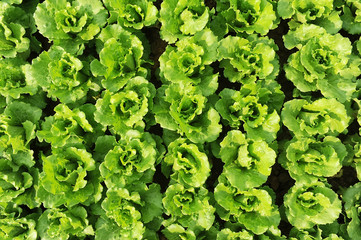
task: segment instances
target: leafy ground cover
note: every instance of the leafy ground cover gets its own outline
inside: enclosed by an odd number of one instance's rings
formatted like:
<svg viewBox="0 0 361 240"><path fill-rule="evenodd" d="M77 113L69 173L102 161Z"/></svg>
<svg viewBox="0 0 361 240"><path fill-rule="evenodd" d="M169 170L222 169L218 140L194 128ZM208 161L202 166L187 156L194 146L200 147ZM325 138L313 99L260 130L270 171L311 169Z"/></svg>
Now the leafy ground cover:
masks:
<svg viewBox="0 0 361 240"><path fill-rule="evenodd" d="M273 240L284 239L359 239L361 235L361 135L360 79L361 71L361 4L355 0L179 0L138 0L134 1L118 0L2 0L0 7L0 239L10 240L63 239L167 239L171 240L214 239L220 240L247 239Z"/></svg>

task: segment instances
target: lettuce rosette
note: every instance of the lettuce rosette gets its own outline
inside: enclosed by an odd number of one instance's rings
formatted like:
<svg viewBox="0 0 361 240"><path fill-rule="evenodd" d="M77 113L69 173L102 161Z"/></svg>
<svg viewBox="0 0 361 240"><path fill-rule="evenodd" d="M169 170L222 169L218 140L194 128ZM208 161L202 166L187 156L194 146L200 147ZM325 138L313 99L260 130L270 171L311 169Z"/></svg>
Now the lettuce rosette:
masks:
<svg viewBox="0 0 361 240"><path fill-rule="evenodd" d="M218 113L208 101L208 100L202 93L200 89L190 84L173 83L169 85L164 85L158 89L153 110L156 122L160 124L164 128L186 136L191 142L196 143L212 142L217 139L221 131L222 127L219 123L220 117Z"/></svg>
<svg viewBox="0 0 361 240"><path fill-rule="evenodd" d="M188 1L184 0L176 1L178 0L164 0L161 5L159 21L160 21L162 25L160 31L160 37L169 43L175 43L179 39L185 38L187 36L193 35L199 32L207 26L209 20L212 13L202 0L192 0Z"/></svg>
<svg viewBox="0 0 361 240"><path fill-rule="evenodd" d="M20 57L18 58L26 59L30 54L31 50L39 51L40 44L32 34L36 32L33 16L33 12L30 8L24 9L18 6L11 5L9 4L16 3L20 3L22 2L2 1L0 3L0 57L11 58ZM35 6L37 3L37 1L33 1Z"/></svg>
<svg viewBox="0 0 361 240"><path fill-rule="evenodd" d="M213 69L210 65L217 60L217 56L218 40L211 30L207 29L196 33L194 36L181 39L174 46L168 45L164 53L159 57L160 67L160 73L161 79L164 83L175 82L191 83L195 86L201 89L202 93L206 96L213 94L216 90L218 86L218 74L214 74Z"/></svg>
<svg viewBox="0 0 361 240"><path fill-rule="evenodd" d="M336 8L338 7L333 0L304 0L300 1L296 0L278 0L277 10L278 14L284 19L291 19L291 21L287 24L293 29L303 24L314 24L323 27L328 33L333 34L337 33L342 27L342 21L340 17L340 12Z"/></svg>
<svg viewBox="0 0 361 240"><path fill-rule="evenodd" d="M145 184L141 184L134 187L122 188L112 188L107 190L105 199L101 202L101 207L98 212L100 215L95 225L95 240L110 239L157 239L156 233L159 229L161 225L163 208L161 203L162 199L159 185L151 184L148 188Z"/></svg>
<svg viewBox="0 0 361 240"><path fill-rule="evenodd" d="M276 152L263 140L254 140L247 138L245 134L238 130L230 130L225 137L220 143L220 147L219 156L224 163L223 174L232 185L241 191L260 186L267 181L267 177L271 174L271 167L274 165L276 157Z"/></svg>
<svg viewBox="0 0 361 240"><path fill-rule="evenodd" d="M12 148L9 146L5 149L1 147L0 159L0 203L6 203L10 202L15 203L21 205L25 205L31 208L41 205L34 199L35 193L34 185L36 184L38 176L38 170L34 168L35 162L33 156L33 151L24 149L14 153Z"/></svg>
<svg viewBox="0 0 361 240"><path fill-rule="evenodd" d="M348 225L347 226L347 232L348 234L351 239L356 239L360 236L361 230L360 224L361 222L361 217L360 213L361 207L361 183L357 183L345 190L342 198L344 202L344 206L347 218Z"/></svg>
<svg viewBox="0 0 361 240"><path fill-rule="evenodd" d="M40 33L51 41L57 46L60 46L73 54L82 53L84 49L84 44L87 43L97 35L106 24L108 16L108 13L100 0L46 0L38 5L34 14L35 22Z"/></svg>
<svg viewBox="0 0 361 240"><path fill-rule="evenodd" d="M259 37L254 34L247 37L246 39L238 36L228 36L220 41L218 50L218 55L220 62L220 67L224 69L224 76L228 78L230 82L251 83L260 80L270 79L272 80L277 77L279 70L279 64L276 52L278 48L274 41L266 37Z"/></svg>
<svg viewBox="0 0 361 240"><path fill-rule="evenodd" d="M168 147L168 151L163 160L163 164L162 168L163 172L166 176L170 176L173 181L181 184L188 187L199 187L203 186L207 179L210 174L210 164L207 156L200 147L194 144L185 138L179 138L174 141L170 143Z"/></svg>
<svg viewBox="0 0 361 240"><path fill-rule="evenodd" d="M111 23L116 22L122 26L129 28L133 28L139 30L146 26L150 26L154 24L158 19L158 10L153 4L154 0L138 0L134 1L120 0L115 1L113 0L103 0L104 4L107 8L111 16L107 21Z"/></svg>
<svg viewBox="0 0 361 240"><path fill-rule="evenodd" d="M128 81L136 76L147 77L150 71L143 65L149 62L144 59L145 57L144 49L142 41L134 34L126 30L119 25L113 24L114 25L109 25L103 29L97 38L97 51L99 55L99 60L97 59L93 60L90 65L93 76L99 78L103 87L112 92L116 92L123 88Z"/></svg>
<svg viewBox="0 0 361 240"><path fill-rule="evenodd" d="M344 29L351 34L360 34L361 32L361 4L359 1L355 0L345 0L341 2L345 4L342 5L343 11L343 15L342 13L341 18L343 22L343 29Z"/></svg>
<svg viewBox="0 0 361 240"><path fill-rule="evenodd" d="M312 183L296 183L288 192L284 197L284 202L285 212L288 220L292 225L298 229L308 229L313 227L316 225L322 225L332 223L338 218L341 212L341 202L337 195L329 186L329 185L319 181Z"/></svg>
<svg viewBox="0 0 361 240"><path fill-rule="evenodd" d="M47 156L43 155L41 156L43 170L39 175L39 185L37 186L36 199L40 202L47 208L54 208L63 205L69 208L78 204L89 205L99 201L101 197L102 186L100 184L100 175L97 169L97 165L91 154L84 149L81 145L73 146L65 146L61 148L53 148L51 154Z"/></svg>
<svg viewBox="0 0 361 240"><path fill-rule="evenodd" d="M0 136L4 143L10 145L15 155L19 151L24 151L26 152L30 151L30 145L36 136L36 131L38 127L40 119L42 115L42 110L39 108L28 103L20 101L13 101L8 103L4 111L0 116Z"/></svg>
<svg viewBox="0 0 361 240"><path fill-rule="evenodd" d="M327 177L331 177L337 174L341 169L343 165L343 162L347 155L347 151L345 146L338 138L331 136L327 136L320 140L308 137L294 138L284 146L285 151L280 155L279 162L282 166L286 168L290 174L290 176L298 182L307 182L309 183Z"/></svg>
<svg viewBox="0 0 361 240"><path fill-rule="evenodd" d="M8 203L0 203L0 238L8 240L21 240L25 239L30 240L38 240L38 234L36 228L37 223L37 219L40 218L38 212L30 213L16 204L10 202Z"/></svg>
<svg viewBox="0 0 361 240"><path fill-rule="evenodd" d="M290 31L283 37L286 48L291 49L295 48L299 50L289 56L288 62L285 66L286 77L302 92L314 92L320 90L322 95L328 98L336 98L342 102L349 101L357 86L356 78L361 74L360 68L361 60L359 57L352 53L352 48L351 41L340 34L333 35L326 32L324 28L314 25L305 24L291 31Z"/></svg>
<svg viewBox="0 0 361 240"><path fill-rule="evenodd" d="M103 127L95 122L94 117L94 113L96 109L94 105L90 104L84 104L78 108L70 109L67 105L63 104L59 104L54 108L55 114L52 116L46 117L44 122L42 123L41 128L37 132L37 136L40 142L45 141L49 143L54 147L62 147L69 143L76 144L83 144L90 146L94 143L98 135L102 134Z"/></svg>
<svg viewBox="0 0 361 240"><path fill-rule="evenodd" d="M273 3L273 0L217 0L217 5L216 9L218 13L214 20L212 24L217 35L222 36L226 35L229 32L243 33L250 34L256 33L261 35L265 35L272 29L276 28L279 22L278 17L276 13L276 4Z"/></svg>
<svg viewBox="0 0 361 240"><path fill-rule="evenodd" d="M219 93L220 99L216 102L215 107L222 117L222 122L226 125L230 126L232 129L236 129L242 126L247 133L248 137L257 140L264 140L268 142L271 142L276 139L280 126L280 109L283 103L284 95L276 81L258 81L255 83L244 84L239 91L227 88L225 88Z"/></svg>
<svg viewBox="0 0 361 240"><path fill-rule="evenodd" d="M169 186L166 191L163 200L164 212L171 217L163 222L164 229L161 231L169 238L173 238L178 237L177 232L172 233L172 229L176 226L180 226L197 235L202 231L210 229L215 219L214 213L215 209L210 203L210 195L207 189L203 187L197 188L187 188L180 184L176 183Z"/></svg>
<svg viewBox="0 0 361 240"><path fill-rule="evenodd" d="M86 239L87 236L94 236L94 231L92 225L90 225L88 218L87 220L88 215L87 210L83 207L78 205L70 208L52 208L45 210L39 218L37 224L36 228L39 235L41 239L54 240L63 240L75 238L78 239Z"/></svg>
<svg viewBox="0 0 361 240"><path fill-rule="evenodd" d="M142 131L144 130L146 123L150 125L154 122L154 118L150 113L153 108L153 99L155 95L155 89L154 85L142 77L136 77L128 80L125 87L120 91L113 93L110 91L104 91L101 97L97 101L95 105L96 109L95 116L95 120L104 127L109 127L110 130L116 134L122 134L129 130L134 129Z"/></svg>
<svg viewBox="0 0 361 240"><path fill-rule="evenodd" d="M8 98L10 97L15 99L19 99L22 94L29 94L34 95L37 91L37 87L35 86L28 85L25 79L25 75L21 67L27 63L20 58L15 58L11 59L7 58L5 59L0 59L0 94L4 97Z"/></svg>
<svg viewBox="0 0 361 240"><path fill-rule="evenodd" d="M284 125L296 136L318 136L329 135L336 136L345 131L349 124L351 117L347 113L346 106L334 99L321 98L310 103L304 99L294 99L285 103L281 115Z"/></svg>
<svg viewBox="0 0 361 240"><path fill-rule="evenodd" d="M277 208L275 204L275 195L270 188L252 188L245 190L239 190L231 184L229 182L223 174L218 179L219 182L216 186L214 192L214 197L217 203L216 207L217 213L221 219L228 222L241 224L243 228L248 230L255 234L259 235L277 227L281 219Z"/></svg>
<svg viewBox="0 0 361 240"><path fill-rule="evenodd" d="M158 144L151 134L146 132L139 132L135 130L130 130L124 134L124 136L117 142L114 141L112 149L107 152L102 163L99 165L100 172L108 188L122 187L139 182L151 183L155 172L155 167L163 153L164 149L158 149Z"/></svg>
<svg viewBox="0 0 361 240"><path fill-rule="evenodd" d="M92 78L89 67L89 62L85 57L77 56L67 52L63 48L56 46L52 46L49 50L41 53L37 58L33 59L32 64L25 65L23 68L26 78L26 82L31 86L39 86L43 91L47 92L48 96L54 100L58 100L62 103L69 104L78 104L85 101L85 99L89 90L94 87L92 83Z"/></svg>

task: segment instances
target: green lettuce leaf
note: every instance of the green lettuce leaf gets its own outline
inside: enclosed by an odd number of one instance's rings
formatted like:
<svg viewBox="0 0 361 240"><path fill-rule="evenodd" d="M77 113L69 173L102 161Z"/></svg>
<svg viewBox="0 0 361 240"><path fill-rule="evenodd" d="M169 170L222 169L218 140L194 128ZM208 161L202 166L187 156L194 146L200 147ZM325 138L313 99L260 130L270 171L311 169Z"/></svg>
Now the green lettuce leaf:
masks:
<svg viewBox="0 0 361 240"><path fill-rule="evenodd" d="M361 59L352 53L352 48L350 40L338 34L332 35L326 32L326 30L318 26L305 24L283 36L286 48L291 49L296 47L300 50L290 56L285 67L286 76L301 92L307 92L320 90L323 95L328 98L336 98L342 102L349 101L356 88L356 79L361 73L360 69Z"/></svg>
<svg viewBox="0 0 361 240"><path fill-rule="evenodd" d="M51 208L44 211L40 217L37 224L36 228L41 239L48 240L64 240L72 238L84 239L88 236L94 235L94 231L87 218L88 214L85 208L81 206L76 206L69 208Z"/></svg>
<svg viewBox="0 0 361 240"><path fill-rule="evenodd" d="M279 161L289 172L290 176L298 182L304 182L309 183L315 181L320 178L329 177L337 174L341 169L343 161L347 154L346 148L338 138L330 136L326 136L322 140L318 140L311 138L295 138L289 142L284 147L285 151L280 156Z"/></svg>
<svg viewBox="0 0 361 240"><path fill-rule="evenodd" d="M192 230L196 233L202 230L209 230L211 227L215 219L214 213L216 209L209 203L210 195L208 190L203 187L197 188L187 188L180 184L171 184L167 189L164 196L163 201L164 210L166 214L170 216L170 218L164 221L163 225L166 229L170 227L175 224L178 224L187 229Z"/></svg>
<svg viewBox="0 0 361 240"><path fill-rule="evenodd" d="M334 222L339 216L341 212L341 202L336 193L324 183L319 181L308 184L296 183L288 192L284 197L284 203L285 211L288 221L294 226L299 229L307 229L319 224L326 224Z"/></svg>
<svg viewBox="0 0 361 240"><path fill-rule="evenodd" d="M84 48L84 44L93 39L100 32L101 28L105 26L108 14L101 1L99 0L76 0L72 1L66 0L59 0L55 1L51 0L46 0L37 6L34 16L37 27L40 33L53 42L56 46L60 46L73 54L78 53L82 53Z"/></svg>
<svg viewBox="0 0 361 240"><path fill-rule="evenodd" d="M210 174L210 164L207 155L199 149L197 145L193 144L184 138L179 138L168 145L168 152L164 159L164 164L172 166L173 174L171 175L171 179L182 184L182 185L194 187L199 187L203 185L207 179Z"/></svg>
<svg viewBox="0 0 361 240"><path fill-rule="evenodd" d="M222 219L226 221L231 221L233 220L241 224L248 230L256 234L264 234L268 229L277 228L280 221L280 216L277 208L273 201L275 201L272 190L268 188L262 189L253 188L241 191L234 187L226 180L225 176L221 175L218 180L220 181L215 188L214 195L216 201L218 205L217 212Z"/></svg>
<svg viewBox="0 0 361 240"><path fill-rule="evenodd" d="M154 0L138 0L130 2L125 0L116 0L118 1L110 0L103 0L105 6L109 6L107 8L111 15L111 23L114 18L122 26L132 28L139 30L146 26L150 26L154 24L157 20L158 10L153 4Z"/></svg>
<svg viewBox="0 0 361 240"><path fill-rule="evenodd" d="M92 84L92 78L89 69L89 64L86 60L82 60L70 53L66 52L63 48L54 46L50 48L50 50L42 52L39 57L33 60L31 65L29 64L24 66L23 70L25 74L27 84L31 86L39 86L54 100L58 99L63 103L67 104L76 102L84 99Z"/></svg>
<svg viewBox="0 0 361 240"><path fill-rule="evenodd" d="M226 136L220 144L220 150L219 154L222 161L225 163L223 171L224 177L226 177L229 182L240 191L244 191L248 189L260 186L267 181L267 177L271 174L271 167L275 164L276 155L275 151L271 148L268 145L264 140L259 140L255 141L247 138L240 130L233 130L228 132ZM242 178L242 181L238 180Z"/></svg>
<svg viewBox="0 0 361 240"><path fill-rule="evenodd" d="M277 77L279 70L279 64L276 52L278 48L274 41L266 37L259 37L256 35L250 35L246 38L242 38L237 36L229 36L221 40L218 50L217 49L220 62L220 67L224 69L224 74L231 82L250 83L254 82L260 79L274 79Z"/></svg>
<svg viewBox="0 0 361 240"><path fill-rule="evenodd" d="M99 175L96 164L90 153L85 150L85 149L73 147L66 147L62 148L56 148L52 149L52 154L48 156L42 156L43 171L39 174L39 185L37 188L36 198L47 208L52 208L64 205L68 207L72 207L80 203L84 205L89 205L100 200L102 187L100 184Z"/></svg>
<svg viewBox="0 0 361 240"><path fill-rule="evenodd" d="M302 99L294 99L285 103L281 115L284 124L296 137L303 136L332 135L336 136L345 131L349 124L351 118L347 113L345 106L336 100L332 99L321 98L312 102Z"/></svg>
<svg viewBox="0 0 361 240"><path fill-rule="evenodd" d="M198 0L179 0L181 1L173 0L164 0L161 5L159 21L161 22L160 37L169 43L175 43L179 39L185 38L186 36L193 35L205 28L209 20L212 13L209 8L205 6L204 1Z"/></svg>
<svg viewBox="0 0 361 240"><path fill-rule="evenodd" d="M96 77L99 77L104 88L112 92L116 92L122 88L132 78L136 76L148 77L148 70L143 66L146 62L143 58L144 48L142 43L137 36L124 29L119 25L115 24L104 27L98 37L97 50L99 54L99 60L97 59L93 60L90 65L92 74Z"/></svg>
<svg viewBox="0 0 361 240"><path fill-rule="evenodd" d="M275 11L276 10L272 0L240 0L236 1L230 0L217 0L217 7L216 9L218 14L214 21L215 21L216 30L221 30L221 34L216 34L223 36L230 31L238 33L245 33L250 34L257 33L262 35L266 35L270 30L276 28L279 21Z"/></svg>
<svg viewBox="0 0 361 240"><path fill-rule="evenodd" d="M208 96L214 93L218 86L218 74L213 74L213 68L209 65L217 60L217 55L218 41L215 35L208 29L204 29L191 37L184 38L177 42L175 47L168 45L164 53L159 57L160 67L160 71L159 73L162 81L166 83L173 82L178 82L191 83L201 89L203 95Z"/></svg>
<svg viewBox="0 0 361 240"><path fill-rule="evenodd" d="M294 28L303 24L314 24L325 28L328 33L334 34L338 32L342 27L342 22L339 11L337 11L333 0L323 0L319 1L313 0L305 0L301 1L293 0L279 0L277 7L277 12L283 19L287 19L291 18L291 20L288 24L290 28Z"/></svg>
<svg viewBox="0 0 361 240"><path fill-rule="evenodd" d="M200 89L190 84L179 84L173 83L169 85L164 85L157 90L153 112L155 115L156 122L166 129L177 132L183 136L184 135L191 141L194 143L198 143L211 142L217 139L222 127L219 123L220 117L217 111L207 102L207 98L203 95Z"/></svg>
<svg viewBox="0 0 361 240"><path fill-rule="evenodd" d="M105 127L109 126L111 130L118 134L122 134L131 129L138 129L142 131L145 127L145 123L151 123L153 119L150 113L153 107L153 98L155 95L155 87L143 77L136 77L128 80L126 85L123 90L113 94L111 91L104 91L104 95L98 99L95 105L96 106L95 119L97 122Z"/></svg>
<svg viewBox="0 0 361 240"><path fill-rule="evenodd" d="M241 125L247 133L249 138L257 140L266 140L267 142L271 142L276 139L276 135L280 128L280 120L279 113L284 99L284 95L276 81L258 81L255 83L244 84L239 91L227 88L224 89L219 93L220 99L216 102L215 107L220 114L224 123L234 129L239 128Z"/></svg>
<svg viewBox="0 0 361 240"><path fill-rule="evenodd" d="M104 159L99 168L106 185L108 188L125 187L130 184L134 184L134 182L138 182L151 183L155 169L155 165L157 158L160 154L157 148L157 144L152 135L146 132L142 133L135 130L130 130L124 134L124 135L105 156Z"/></svg>

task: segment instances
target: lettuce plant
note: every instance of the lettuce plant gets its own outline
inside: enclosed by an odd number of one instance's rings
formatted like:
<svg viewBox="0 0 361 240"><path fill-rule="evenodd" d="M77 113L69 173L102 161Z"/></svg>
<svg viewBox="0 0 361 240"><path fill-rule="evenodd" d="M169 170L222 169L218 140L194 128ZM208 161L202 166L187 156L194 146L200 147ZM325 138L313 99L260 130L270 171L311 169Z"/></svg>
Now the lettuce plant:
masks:
<svg viewBox="0 0 361 240"><path fill-rule="evenodd" d="M334 99L321 98L312 102L302 99L294 99L285 103L281 114L284 125L296 136L304 136L329 135L337 135L345 131L351 119L344 105Z"/></svg>
<svg viewBox="0 0 361 240"><path fill-rule="evenodd" d="M298 182L308 182L317 181L318 178L330 177L338 173L347 154L346 148L338 138L330 136L326 136L322 140L318 140L311 138L304 137L300 138L295 138L289 142L284 146L285 152L280 157L279 161L289 172L292 178L293 178Z"/></svg>
<svg viewBox="0 0 361 240"><path fill-rule="evenodd" d="M189 0L191 1L182 0L178 1L174 0L164 0L161 5L160 15L159 20L162 25L160 31L161 38L170 43L175 43L179 38L179 40L187 36L195 34L205 28L209 20L212 13L209 8L205 6L204 1L198 0Z"/></svg>
<svg viewBox="0 0 361 240"><path fill-rule="evenodd" d="M147 77L149 71L143 66L146 62L143 58L144 48L142 43L137 36L124 29L120 25L114 24L113 25L109 25L102 30L98 37L98 44L97 50L99 54L99 60L97 59L93 60L90 65L92 74L96 77L100 78L103 87L111 92L115 92L119 90L132 78L138 76Z"/></svg>
<svg viewBox="0 0 361 240"><path fill-rule="evenodd" d="M274 41L266 37L257 37L257 35L250 35L246 38L242 38L237 36L229 36L221 40L218 50L218 54L220 62L220 67L224 68L224 75L232 82L248 83L256 81L260 79L275 79L278 74L279 68L278 58L276 54L278 48Z"/></svg>
<svg viewBox="0 0 361 240"><path fill-rule="evenodd" d="M83 105L78 108L70 109L67 105L63 104L59 104L54 108L55 114L52 116L46 117L44 122L42 123L42 127L37 132L37 136L40 141L44 141L44 140L52 145L52 147L62 147L69 143L76 144L84 144L90 145L95 142L95 137L101 133L101 127L95 123L93 115L94 115L95 109L94 105L88 104Z"/></svg>
<svg viewBox="0 0 361 240"><path fill-rule="evenodd" d="M357 176L357 177L360 181L361 177L361 137L358 135L353 135L346 139L346 147L348 151L349 154L347 158L345 159L344 164L346 165L350 165L355 168Z"/></svg>
<svg viewBox="0 0 361 240"><path fill-rule="evenodd" d="M0 57L13 58L19 56L25 58L29 55L30 51L30 43L31 43L29 35L33 33L32 20L33 22L31 13L28 13L19 7L13 6L3 1L0 4Z"/></svg>
<svg viewBox="0 0 361 240"><path fill-rule="evenodd" d="M175 47L168 45L164 53L159 57L160 67L160 75L163 82L177 82L190 83L200 88L205 96L209 96L215 92L218 86L218 74L213 74L213 68L209 65L217 60L217 54L218 40L211 30L207 29L197 33L194 36L181 39L180 41L176 42Z"/></svg>
<svg viewBox="0 0 361 240"><path fill-rule="evenodd" d="M228 125L232 128L239 128L241 125L247 133L248 137L257 140L266 140L267 142L271 142L276 139L276 135L280 128L280 120L279 113L283 102L284 96L283 92L280 90L280 86L274 81L258 81L255 83L244 84L239 91L227 88L224 89L219 93L220 99L216 102L215 107L220 114L225 125Z"/></svg>
<svg viewBox="0 0 361 240"><path fill-rule="evenodd" d="M196 235L202 230L209 230L214 222L215 216L214 217L215 208L211 205L209 201L210 195L207 189L203 187L197 188L187 188L180 184L171 184L167 189L164 196L163 200L163 204L166 214L170 216L170 218L164 221L162 225L166 228L162 232L168 232L168 238L173 238L177 236L176 234L170 234L171 230L176 223L180 225L188 230L192 230Z"/></svg>
<svg viewBox="0 0 361 240"><path fill-rule="evenodd" d="M12 148L8 146L5 150L1 145L0 162L0 203L5 203L10 202L15 203L21 205L25 205L32 209L40 205L34 200L35 194L34 184L37 178L38 174L38 170L34 168L35 162L33 158L33 150L24 150L18 151L14 153Z"/></svg>
<svg viewBox="0 0 361 240"><path fill-rule="evenodd" d="M172 224L165 229L162 232L167 239L172 239L172 238L181 240L185 239L190 240L197 240L196 235L193 230L185 228L178 224Z"/></svg>
<svg viewBox="0 0 361 240"><path fill-rule="evenodd" d="M361 74L359 67L361 62L360 58L352 54L352 48L350 40L338 34L332 35L326 32L326 30L318 26L305 24L285 35L284 40L286 48L291 49L295 47L299 50L289 57L287 65L285 67L286 76L301 92L307 92L320 90L323 95L328 98L336 98L342 102L350 99L356 88L356 77Z"/></svg>
<svg viewBox="0 0 361 240"><path fill-rule="evenodd" d="M86 43L93 39L101 30L101 28L105 26L108 14L101 1L97 0L46 0L37 6L34 16L37 27L40 33L54 43L54 45L62 47L71 53L81 53L84 48L84 43Z"/></svg>
<svg viewBox="0 0 361 240"><path fill-rule="evenodd" d="M1 138L5 138L6 144L10 145L12 149L15 155L18 151L24 151L28 153L31 142L36 136L36 130L38 126L38 123L42 115L42 110L39 108L30 104L19 101L13 101L7 105L4 111L0 116L0 134Z"/></svg>
<svg viewBox="0 0 361 240"><path fill-rule="evenodd" d="M290 239L292 240L305 239L314 239L333 240L341 240L348 239L341 236L344 234L340 234L336 232L324 231L320 228L327 225L320 225L320 227L319 226L308 229L302 229L292 228L290 232ZM334 224L329 224L330 227L335 228Z"/></svg>
<svg viewBox="0 0 361 240"><path fill-rule="evenodd" d="M116 21L122 26L136 29L140 30L145 26L150 26L154 24L157 20L158 12L157 8L153 4L154 0L138 0L130 2L125 0L120 0L116 1L110 0L105 0L103 1L109 11L111 15L110 20L109 18L110 22Z"/></svg>
<svg viewBox="0 0 361 240"><path fill-rule="evenodd" d="M232 230L228 228L223 228L217 235L217 240L230 240L234 239L247 240L252 240L254 239L252 234L245 230L240 231L238 232L232 231Z"/></svg>
<svg viewBox="0 0 361 240"><path fill-rule="evenodd" d="M319 224L326 224L334 222L339 216L341 212L341 202L336 193L324 183L317 180L316 182L307 184L299 183L297 182L288 192L284 197L284 203L285 211L288 221L294 226L299 229L307 229Z"/></svg>
<svg viewBox="0 0 361 240"><path fill-rule="evenodd" d="M36 228L41 239L53 240L57 239L61 240L65 240L71 238L84 239L88 236L93 236L94 232L93 228L89 223L88 214L85 208L81 206L76 206L69 208L54 208L45 210L39 218Z"/></svg>
<svg viewBox="0 0 361 240"><path fill-rule="evenodd" d="M152 118L149 114L153 107L153 98L155 95L155 86L142 77L136 77L128 80L126 86L120 91L116 93L112 93L111 91L104 91L102 97L98 99L95 105L96 106L95 119L98 123L106 127L108 126L111 130L118 134L122 134L129 130L134 129L144 130L145 124L151 122Z"/></svg>
<svg viewBox="0 0 361 240"><path fill-rule="evenodd" d="M171 177L174 181L186 186L191 187L201 187L205 182L210 174L210 163L208 162L208 158L206 154L200 150L198 146L190 142L184 138L178 138L178 139L170 143L168 147L168 152L164 158L164 164L172 167L173 175L172 173ZM166 171L165 175L169 175Z"/></svg>
<svg viewBox="0 0 361 240"><path fill-rule="evenodd" d="M360 212L361 204L361 194L360 196L361 190L361 183L359 182L354 185L350 187L344 192L343 197L344 204L346 215L349 220L349 224L347 226L347 232L351 239L352 238L358 238L358 237L361 232L360 222L361 220Z"/></svg>
<svg viewBox="0 0 361 240"><path fill-rule="evenodd" d="M138 182L151 183L153 175L155 171L155 164L160 154L157 148L157 144L150 133L145 132L143 133L133 130L131 130L125 133L124 137L114 144L114 147L105 155L104 160L99 167L101 175L104 179L105 183L108 188L125 187L130 184L134 184L134 182Z"/></svg>
<svg viewBox="0 0 361 240"><path fill-rule="evenodd" d="M22 240L20 239L34 240L38 239L38 235L36 230L36 226L38 217L39 217L37 213L28 214L20 207L12 203L5 203L7 204L0 203L0 239L7 239Z"/></svg>
<svg viewBox="0 0 361 240"><path fill-rule="evenodd" d="M82 59L70 53L66 52L63 48L56 46L50 48L50 50L42 52L39 57L33 60L32 64L25 65L23 68L26 78L26 82L31 86L38 86L43 89L47 93L49 97L55 100L59 99L60 102L67 104L74 103L83 99L87 94L92 84L92 78L89 69L89 65L88 61Z"/></svg>
<svg viewBox="0 0 361 240"><path fill-rule="evenodd" d="M228 132L226 136L220 144L220 150L219 154L221 159L225 164L223 171L224 177L226 177L229 182L240 191L244 191L250 188L258 187L267 181L267 177L271 174L271 167L275 164L276 155L275 151L263 140L256 140L248 139L240 130L233 130Z"/></svg>
<svg viewBox="0 0 361 240"><path fill-rule="evenodd" d="M277 227L280 221L280 216L277 207L273 204L275 200L274 199L272 190L268 188L262 189L252 188L245 190L239 190L230 184L222 174L219 178L219 182L214 191L214 195L215 199L219 205L217 212L222 219L226 221L237 222L244 226L247 229L257 235L264 233L268 230Z"/></svg>
<svg viewBox="0 0 361 240"><path fill-rule="evenodd" d="M116 188L108 189L106 196L101 205L101 214L95 225L95 240L106 239L119 239L123 238L128 239L143 239L143 237L154 236L154 232L159 229L160 225L154 222L154 219L160 219L160 215L162 214L161 195L159 185L152 184L148 187L144 184L134 188L128 186L128 189L124 188ZM155 239L158 237L153 237L150 239Z"/></svg>
<svg viewBox="0 0 361 240"><path fill-rule="evenodd" d="M180 133L181 135L185 135L191 142L198 143L211 142L217 139L222 127L219 123L220 117L217 111L213 108L211 104L207 102L207 98L203 95L200 89L190 84L178 84L174 83L169 85L164 85L157 90L157 95L155 99L156 104L154 106L153 112L155 115L156 122L160 124L163 128Z"/></svg>
<svg viewBox="0 0 361 240"><path fill-rule="evenodd" d="M52 149L52 154L48 156L42 156L43 171L39 175L39 184L36 195L38 201L42 203L46 208L52 208L64 205L68 207L72 207L80 203L86 205L96 202L100 199L102 187L100 183L95 162L90 153L84 149L71 146L68 147Z"/></svg>
<svg viewBox="0 0 361 240"><path fill-rule="evenodd" d="M279 0L277 7L277 12L283 19L287 19L292 18L288 25L292 28L308 23L309 24L314 24L325 28L328 33L334 34L338 32L342 27L342 21L340 17L340 13L335 9L336 7L333 0L323 0L319 1L315 0L306 0L302 1L292 0Z"/></svg>
<svg viewBox="0 0 361 240"><path fill-rule="evenodd" d="M216 9L218 14L215 20L216 30L221 33L216 35L224 35L230 31L238 33L245 33L250 34L257 33L262 35L266 35L270 30L276 28L278 21L277 17L272 0L251 0L253 1L245 0L217 0L217 7Z"/></svg>
<svg viewBox="0 0 361 240"><path fill-rule="evenodd" d="M25 75L22 70L22 66L27 62L19 58L14 58L12 59L6 58L4 59L0 59L0 94L5 97L10 97L15 99L19 99L21 94L35 94L37 91L37 87L28 85L25 80Z"/></svg>
<svg viewBox="0 0 361 240"><path fill-rule="evenodd" d="M360 34L361 32L361 18L360 20L361 12L361 4L359 1L353 0L345 0L341 2L345 3L342 5L343 9L343 13L341 16L341 18L343 22L343 28L348 32L351 34Z"/></svg>
<svg viewBox="0 0 361 240"><path fill-rule="evenodd" d="M102 208L105 212L106 219L101 218L97 221L96 230L98 232L96 235L96 239L101 239L102 233L104 237L114 239L120 238L137 239L142 239L145 229L143 224L141 221L141 215L140 211L136 207L136 205L141 205L141 200L138 192L130 193L127 189L121 188L118 189L111 189L107 191L107 196L102 203Z"/></svg>

